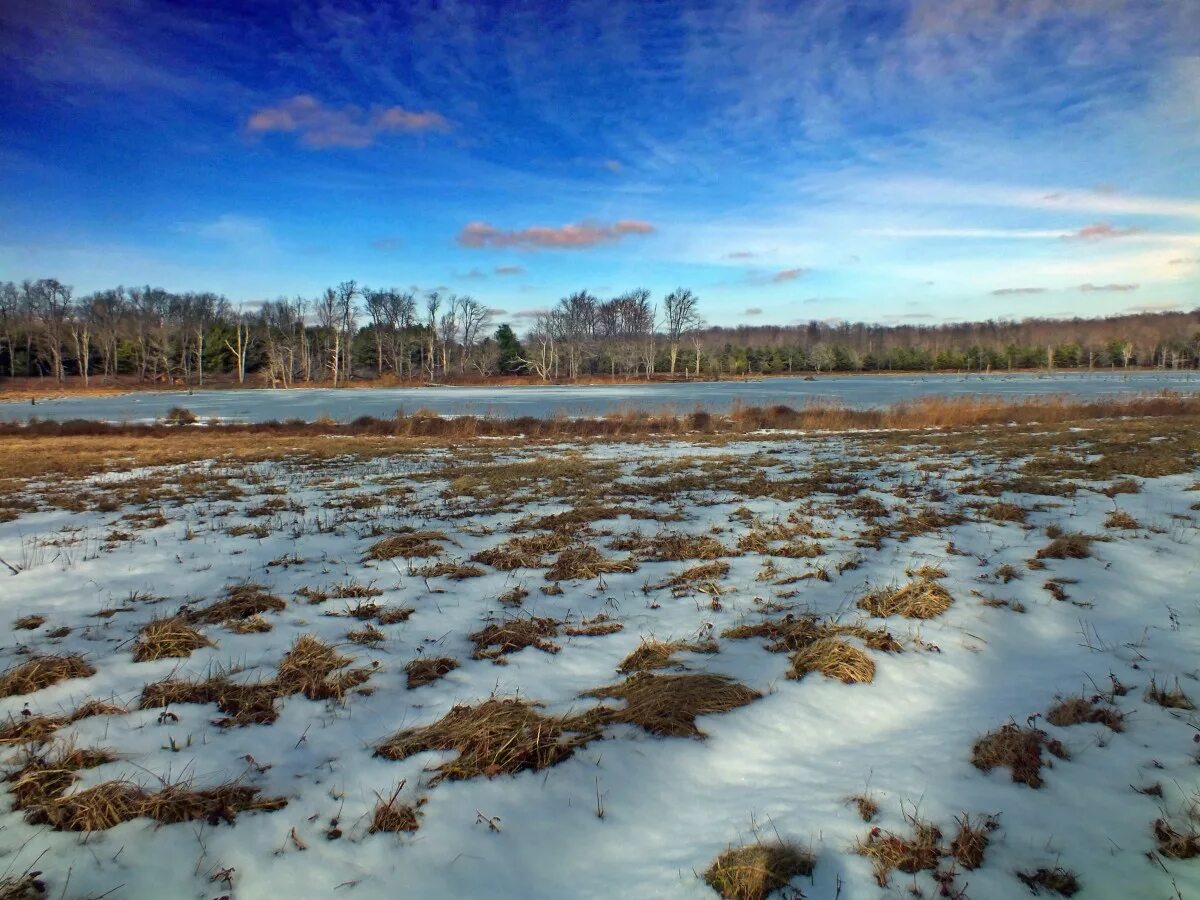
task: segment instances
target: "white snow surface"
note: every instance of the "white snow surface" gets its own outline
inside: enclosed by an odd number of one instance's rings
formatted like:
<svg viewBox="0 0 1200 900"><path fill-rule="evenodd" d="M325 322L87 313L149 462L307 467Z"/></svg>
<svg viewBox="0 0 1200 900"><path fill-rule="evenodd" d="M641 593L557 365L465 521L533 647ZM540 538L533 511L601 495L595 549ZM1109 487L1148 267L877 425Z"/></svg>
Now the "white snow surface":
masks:
<svg viewBox="0 0 1200 900"><path fill-rule="evenodd" d="M1200 792L1196 712L1161 708L1142 697L1151 676L1200 700L1200 548L1193 474L1139 480L1140 492L1108 498L1092 483L1068 498L1006 494L1004 500L1038 508L1025 526L971 517L961 525L870 550L853 545L863 523L831 505L818 560L774 559L783 576L829 566L831 581L808 579L784 587L756 579L764 557L732 554L720 601L645 588L694 563L642 562L636 572L564 583L561 596L543 596L544 571L521 569L458 581L409 575L408 563L364 561L365 549L396 526L442 529L454 539L448 557L462 559L500 542L519 515L558 513L571 505L530 495L525 510L482 511L446 498L447 481L429 475L450 456L433 452L326 464L263 463L233 471L244 497L161 505L168 524L136 531L115 512L32 512L0 525L0 557L21 571L0 576L3 616L46 615L40 630L6 632L1 666L18 663L26 651L82 654L99 672L0 702L0 716L69 711L86 698L116 699L129 714L84 719L59 731L56 739L114 749L120 759L82 773L75 790L118 777L149 785L190 777L199 787L239 779L289 801L282 811L241 813L235 824L129 822L85 837L27 824L19 811L0 812L0 870L40 869L55 897L715 897L699 875L727 847L781 835L815 853L815 872L790 886L809 898L905 896L915 883L927 898L939 895L930 874L895 874L884 889L851 845L870 831L846 798L869 792L881 805L877 827L907 835L906 811L936 823L950 836L960 814L1000 814L983 867L960 873L957 884L973 900L1027 896L1015 872L1059 865L1078 873L1082 898L1200 898L1200 860L1149 859L1156 818L1196 830ZM428 786L432 767L453 754L421 753L400 762L373 756L373 748L398 730L435 721L456 705L512 695L544 703L547 715L589 708L580 692L621 680L615 666L646 637L693 639L711 633L720 641L717 655L680 654L689 670L724 673L765 695L748 706L698 720L705 739L659 737L621 725L552 768ZM815 675L786 680L788 655L766 652L763 641L722 639L725 628L760 619L755 597L854 621L856 599L924 563L941 565L954 605L932 621L880 620L904 645L903 653L871 652L878 669L872 684L847 685ZM275 724L221 728L213 706L173 705L178 721L159 724L159 709L136 709L143 684L235 663L266 677L297 635L314 633L362 663L379 662L368 688L339 705L286 697ZM1110 672L1131 689L1113 702L1126 717L1122 734L1095 723L1063 728L1037 723L1070 749L1037 790L971 766L970 747L984 732L1047 710L1056 698L1107 691ZM141 624L242 581L259 582L289 602L269 633L237 635L215 625L203 630L216 644L184 659L134 663L129 645ZM871 454L846 441L797 439L716 446L603 444L578 451L615 462L628 483L641 466L774 454L771 476ZM784 520L798 503L742 498L717 485L657 504L686 518L665 524L621 518L594 524L596 530L711 533L732 549L747 526L731 514L743 505L762 521ZM557 655L526 647L501 665L473 659L467 635L492 618L531 613L576 621L603 611L625 626L612 636L559 638ZM922 503L896 493L906 484L946 488L941 508L986 498L956 494L956 480L992 472L992 462L875 459L870 494L901 514ZM311 605L296 590L353 581L384 589L378 602L417 610L376 648L346 643L348 600ZM1044 572L1026 569L1050 526L1107 537L1086 560L1048 560ZM424 800L416 833L367 833L374 804L403 781L406 802ZM463 665L427 687L407 688L403 666L419 653L454 656ZM281 485L295 509L247 519L269 484ZM327 504L361 493L386 501L372 510L332 509ZM1142 525L1131 532L1104 528L1105 515L1118 507ZM530 590L520 611L500 606L498 596L518 584ZM974 592L1024 603L1026 613L985 606ZM1054 600L1041 586L1050 577L1067 579L1068 602ZM231 525L268 523L267 537L228 535ZM80 489L149 474L142 470L81 482ZM1022 574L1006 584L990 576L1004 562ZM134 539L105 543L113 529L134 531ZM52 641L44 633L63 624L72 633ZM607 535L588 540L612 557ZM1160 783L1161 799L1133 789ZM838 574L836 564L857 558L861 565ZM394 484L412 489L402 496L382 496ZM232 886L211 878L231 867ZM3 747L11 772L19 753ZM343 835L325 837L335 818ZM290 555L303 563L267 565Z"/></svg>

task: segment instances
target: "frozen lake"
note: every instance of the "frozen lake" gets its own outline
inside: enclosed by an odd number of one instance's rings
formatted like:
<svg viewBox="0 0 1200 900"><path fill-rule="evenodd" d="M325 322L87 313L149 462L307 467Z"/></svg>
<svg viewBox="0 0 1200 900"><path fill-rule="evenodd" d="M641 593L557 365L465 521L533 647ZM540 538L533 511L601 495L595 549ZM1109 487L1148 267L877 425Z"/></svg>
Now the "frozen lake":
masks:
<svg viewBox="0 0 1200 900"><path fill-rule="evenodd" d="M1081 399L1168 389L1184 392L1200 392L1200 373L1190 371L1128 374L1065 373L1052 375L1001 375L823 376L817 379L775 378L757 382L711 382L605 386L372 388L302 388L276 391L261 389L146 392L107 397L76 397L38 401L0 402L0 421L26 421L32 417L60 420L79 418L113 421L152 421L178 405L190 409L201 417L243 422L296 419L313 420L325 416L343 422L365 415L390 418L398 409L410 413L423 409L449 415L470 414L502 417L563 415L592 416L628 409L690 411L698 407L718 413L737 403L761 406L779 404L801 407L813 401L828 401L860 408L884 406L927 396L1026 396L1062 394Z"/></svg>

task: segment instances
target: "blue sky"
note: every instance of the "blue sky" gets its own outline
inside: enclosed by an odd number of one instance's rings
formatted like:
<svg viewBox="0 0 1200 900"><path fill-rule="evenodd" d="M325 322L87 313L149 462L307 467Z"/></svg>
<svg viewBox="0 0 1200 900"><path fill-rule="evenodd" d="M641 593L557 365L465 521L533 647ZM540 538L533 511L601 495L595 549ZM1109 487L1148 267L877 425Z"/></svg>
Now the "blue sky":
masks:
<svg viewBox="0 0 1200 900"><path fill-rule="evenodd" d="M572 3L273 3L42 0L0 3L0 277L58 277L84 292L121 283L218 290L239 303L317 291L340 280L468 293L516 318L581 288L604 296L642 285L660 294L680 284L696 290L708 321L729 324L843 318L890 322L933 322L995 316L1078 315L1200 306L1200 4L1194 0L890 0L716 3L625 0Z"/></svg>

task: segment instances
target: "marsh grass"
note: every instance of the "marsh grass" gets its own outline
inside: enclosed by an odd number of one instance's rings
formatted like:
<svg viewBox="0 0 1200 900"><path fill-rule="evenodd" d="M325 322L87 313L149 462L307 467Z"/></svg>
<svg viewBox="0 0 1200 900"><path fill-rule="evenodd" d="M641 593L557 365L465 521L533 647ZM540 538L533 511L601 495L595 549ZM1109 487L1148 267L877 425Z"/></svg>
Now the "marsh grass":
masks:
<svg viewBox="0 0 1200 900"><path fill-rule="evenodd" d="M46 655L33 657L23 662L13 665L0 674L0 697L7 697L29 694L69 679L90 677L96 673L96 669L81 657L73 655Z"/></svg>
<svg viewBox="0 0 1200 900"><path fill-rule="evenodd" d="M1048 764L1048 760L1043 760L1042 751L1063 760L1069 759L1069 754L1061 742L1051 738L1043 731L1029 727L1023 728L1013 723L1008 723L1000 728L988 733L976 741L972 749L971 762L977 768L986 772L998 767L1009 768L1013 782L1022 783L1036 789L1042 785L1041 769Z"/></svg>
<svg viewBox="0 0 1200 900"><path fill-rule="evenodd" d="M638 672L622 682L588 691L581 696L625 701L624 707L619 709L600 707L587 714L593 721L631 724L655 735L702 738L706 735L696 725L697 716L727 712L760 699L761 694L726 676L706 673L671 674L667 675Z"/></svg>
<svg viewBox="0 0 1200 900"><path fill-rule="evenodd" d="M136 662L143 662L169 658L184 658L190 656L193 651L206 647L213 646L213 642L187 623L182 617L176 617L153 619L141 628L133 645L133 657Z"/></svg>
<svg viewBox="0 0 1200 900"><path fill-rule="evenodd" d="M930 619L945 613L953 603L953 599L947 590L932 577L920 577L901 586L890 586L870 593L858 600L857 606L872 616L885 618L898 615L906 618Z"/></svg>
<svg viewBox="0 0 1200 900"><path fill-rule="evenodd" d="M729 849L719 855L703 874L704 881L725 900L765 900L772 893L785 887L795 878L812 874L816 863L814 855L796 845L782 841L756 843Z"/></svg>

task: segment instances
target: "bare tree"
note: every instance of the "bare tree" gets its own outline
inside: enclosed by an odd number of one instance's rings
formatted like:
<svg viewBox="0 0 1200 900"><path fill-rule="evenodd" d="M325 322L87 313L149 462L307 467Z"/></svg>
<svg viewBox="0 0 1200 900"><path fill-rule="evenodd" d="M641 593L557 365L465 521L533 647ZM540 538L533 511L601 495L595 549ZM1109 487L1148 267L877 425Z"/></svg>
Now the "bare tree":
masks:
<svg viewBox="0 0 1200 900"><path fill-rule="evenodd" d="M669 346L670 362L670 374L675 375L679 347L682 337L702 323L697 311L699 300L690 289L678 288L664 298L664 323Z"/></svg>

